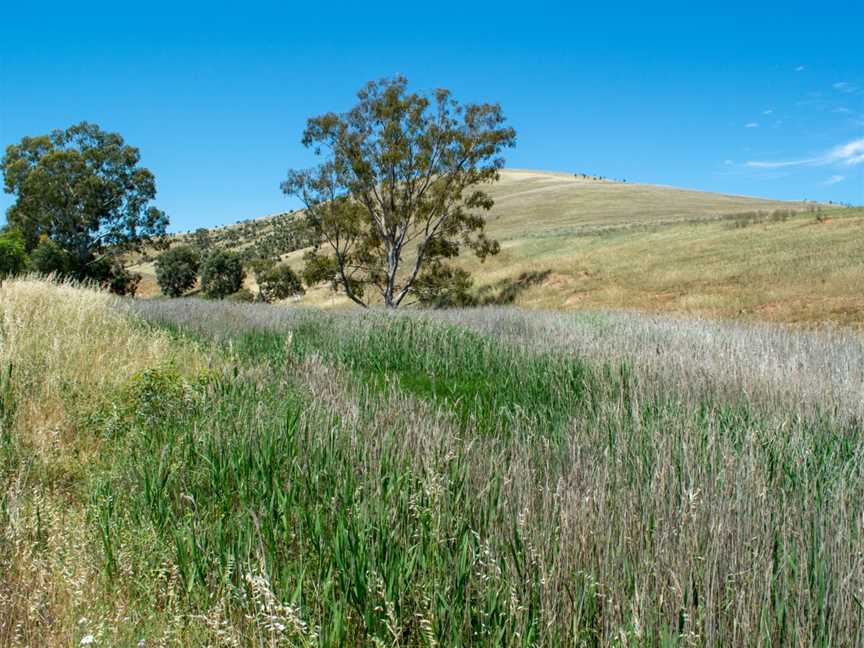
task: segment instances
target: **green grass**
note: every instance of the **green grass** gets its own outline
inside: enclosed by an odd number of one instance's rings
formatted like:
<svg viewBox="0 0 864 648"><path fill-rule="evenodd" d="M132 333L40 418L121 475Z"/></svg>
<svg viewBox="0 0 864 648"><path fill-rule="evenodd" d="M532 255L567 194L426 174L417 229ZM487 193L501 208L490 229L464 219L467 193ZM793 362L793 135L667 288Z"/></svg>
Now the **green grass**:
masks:
<svg viewBox="0 0 864 648"><path fill-rule="evenodd" d="M505 433L522 422L530 422L530 426L553 434L580 409L590 406L598 381L594 371L578 360L561 356L531 354L505 347L479 334L461 328L407 319L379 319L371 326L361 326L348 335L325 317L308 318L292 330L295 349L301 354L319 352L354 371L359 377L381 390L393 380L399 388L452 412L463 429L487 433Z"/></svg>
<svg viewBox="0 0 864 648"><path fill-rule="evenodd" d="M166 561L175 566L183 607L205 610L214 598L226 602L234 626L261 633L248 619L273 615L254 601L254 574L281 608L279 637L322 645L375 642L438 643L442 645L556 645L573 641L604 644L609 632L598 580L589 562L559 576L574 624L549 626L543 612L545 573L566 539L553 527L539 556L537 528L526 529L504 483L523 455L553 475L566 475L570 444L563 423L578 416L587 435L576 442L609 467L605 489L634 498L641 515L637 537L612 550L617 597L635 598L646 576L640 564L659 549L670 521L657 510L658 499L674 510L686 511L696 488L735 488L726 482L729 462L754 462L768 496L781 502L764 523L771 550L772 586L759 612L759 630L765 643L798 643L804 617L808 640L830 644L833 589L825 537L834 489L844 490L859 471L860 438L811 422L788 439L746 407L705 402L689 410L673 399L632 402L625 370L590 368L577 361L516 351L477 334L449 326L374 316L346 336L330 317L311 316L295 325L290 336L248 331L227 342L237 369L211 382L177 387L171 375L138 380L129 405L129 426L112 453L112 467L96 488L107 579L116 579L121 552L144 558L139 574L153 572ZM677 615L650 604L647 617L621 616L617 630L647 645L684 645L688 628L709 622L732 623L715 601L709 611L699 599L709 575L696 567L682 592ZM343 421L338 410L321 410L310 394L278 377L315 353L356 377L359 420ZM404 442L402 424L380 422L395 388L452 414L459 435L430 454ZM152 595L152 582L133 580L144 586L128 595L138 601ZM439 491L429 490L428 461L439 471ZM608 529L625 528L629 522L612 509ZM613 417L592 399L608 398L619 412ZM706 537L699 531L692 558L697 566ZM116 537L143 540L123 549ZM801 581L811 593L801 601Z"/></svg>
<svg viewBox="0 0 864 648"><path fill-rule="evenodd" d="M205 609L214 596L238 603L252 594L246 574L265 574L268 587L279 601L295 606L298 615L321 627L320 645L335 645L364 636L390 642L389 615L410 625L399 632L419 639L424 631L415 615L428 614L432 631L446 646L464 643L479 633L486 645L495 645L520 627L528 629L523 645L530 645L539 623L537 604L514 619L508 606L509 586L524 568L517 530L507 539L516 562L506 567L497 582L484 587L472 572L483 542L493 534L503 504L495 478L484 493L469 492L466 457L454 458L447 467L448 487L442 501L431 501L411 457L403 453L392 429L374 441L375 464L369 473L358 472L371 440L352 438L334 417L302 418L298 414L309 406L295 390L244 380L240 374L231 374L190 392L190 385L176 385L176 377L155 372L138 380L128 399L127 426L111 451L113 465L93 489L104 548L104 570L109 581L117 577L123 541L134 543L124 551L144 559L139 574L155 571L166 558L175 566L184 605ZM285 360L271 337L244 336L236 348L239 360L280 367ZM152 582L133 580L127 596L140 602L152 594ZM297 624L295 640L305 634Z"/></svg>
<svg viewBox="0 0 864 648"><path fill-rule="evenodd" d="M109 393L80 403L76 444L99 442L75 489L59 494L66 510L44 496L44 479L19 451L8 484L28 483L26 493L9 486L0 515L3 530L0 558L23 546L41 562L58 559L66 570L75 557L95 566L95 582L58 645L78 644L85 630L73 620L83 615L107 645L168 645L599 646L854 645L861 642L864 473L860 429L827 416L797 417L703 391L698 399L643 383L646 377L620 363L592 363L550 351L534 351L452 325L372 313L349 318L309 312L280 331L238 327L227 332L216 318L198 319L199 328L129 321L140 333L170 327L172 344L209 356L210 363L194 372L170 363L138 370ZM71 545L68 512L81 512L85 541ZM601 316L583 326L605 325Z"/></svg>

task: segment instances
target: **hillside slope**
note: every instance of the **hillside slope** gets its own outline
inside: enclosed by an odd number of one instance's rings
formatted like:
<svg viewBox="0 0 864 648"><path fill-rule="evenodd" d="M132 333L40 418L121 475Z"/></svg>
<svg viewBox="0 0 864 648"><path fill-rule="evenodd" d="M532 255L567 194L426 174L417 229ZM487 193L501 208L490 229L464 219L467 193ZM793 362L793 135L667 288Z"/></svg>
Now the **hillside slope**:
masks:
<svg viewBox="0 0 864 648"><path fill-rule="evenodd" d="M681 312L721 317L743 317L793 322L827 320L848 323L864 322L864 295L854 287L864 284L864 269L859 242L864 229L864 211L831 209L818 220L813 203L791 203L657 186L588 179L568 174L509 169L502 171L500 182L488 189L496 203L488 218L488 233L502 244L502 253L483 264L465 256L459 263L476 272L476 283L515 294L517 305L560 309L606 307ZM324 306L340 306L348 302L324 287L311 290L302 302ZM293 264L300 264L302 250L285 257ZM774 210L794 211L799 213L772 217Z"/></svg>

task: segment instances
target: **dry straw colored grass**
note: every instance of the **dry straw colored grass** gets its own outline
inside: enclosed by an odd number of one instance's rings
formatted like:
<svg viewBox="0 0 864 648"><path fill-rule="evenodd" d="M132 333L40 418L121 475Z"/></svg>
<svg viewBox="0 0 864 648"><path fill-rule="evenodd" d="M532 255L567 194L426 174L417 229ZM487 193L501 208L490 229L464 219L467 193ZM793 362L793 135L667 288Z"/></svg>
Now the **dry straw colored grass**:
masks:
<svg viewBox="0 0 864 648"><path fill-rule="evenodd" d="M100 575L92 556L93 537L78 497L100 450L100 436L80 417L111 403L109 399L138 372L151 367L172 365L193 373L208 361L193 345L182 348L172 345L168 333L137 326L117 307L117 299L99 290L66 282L31 277L3 281L0 290L0 438L3 451L0 478L3 525L0 544L0 645L69 645L70 633L91 603Z"/></svg>
<svg viewBox="0 0 864 648"><path fill-rule="evenodd" d="M552 271L545 280L519 294L515 303L523 307L567 310L609 308L788 323L832 322L860 326L864 320L864 297L858 288L864 281L860 247L864 217L863 209L840 209L801 203L785 203L648 185L587 182L559 174L505 171L499 184L490 191L497 201L488 219L488 233L501 242L502 252L482 263L466 255L457 262L474 274L478 285L512 284L522 273ZM344 299L322 288L310 291L303 302L323 306L344 306ZM301 253L294 253L291 260L299 265Z"/></svg>
<svg viewBox="0 0 864 648"><path fill-rule="evenodd" d="M19 403L16 419L16 432L26 435L35 452L48 456L66 447L70 435L78 434L72 418L78 405L95 406L94 400L111 393L137 371L169 362L193 371L205 360L191 349L184 353L171 345L168 333L131 327L128 316L115 306L119 300L102 291L61 281L47 281L34 277L4 281L0 287L0 368L11 373L14 396Z"/></svg>

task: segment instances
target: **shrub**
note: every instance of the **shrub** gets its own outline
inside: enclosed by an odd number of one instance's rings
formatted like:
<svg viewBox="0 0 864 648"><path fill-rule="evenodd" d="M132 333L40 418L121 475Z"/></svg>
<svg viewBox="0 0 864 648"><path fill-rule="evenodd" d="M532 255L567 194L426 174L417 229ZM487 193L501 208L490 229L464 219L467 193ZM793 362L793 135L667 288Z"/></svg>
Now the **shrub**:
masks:
<svg viewBox="0 0 864 648"><path fill-rule="evenodd" d="M11 229L0 234L0 279L13 275L21 273L27 266L28 261L23 237L18 229Z"/></svg>
<svg viewBox="0 0 864 648"><path fill-rule="evenodd" d="M227 296L227 300L229 301L245 303L250 303L256 301L255 295L247 288L241 288L241 289Z"/></svg>
<svg viewBox="0 0 864 648"><path fill-rule="evenodd" d="M142 278L140 274L130 272L117 262L109 265L104 277L100 279L100 285L104 288L108 289L111 293L122 296L127 295L134 295Z"/></svg>
<svg viewBox="0 0 864 648"><path fill-rule="evenodd" d="M235 253L224 250L215 250L206 257L201 267L201 283L204 294L209 298L222 299L240 290L245 276L245 271L240 257Z"/></svg>
<svg viewBox="0 0 864 648"><path fill-rule="evenodd" d="M31 264L34 270L43 274L50 274L67 275L71 273L75 263L73 256L53 241L49 239L45 239L38 244L31 254Z"/></svg>
<svg viewBox="0 0 864 648"><path fill-rule="evenodd" d="M477 301L471 291L473 282L469 274L460 268L456 268L440 263L430 265L425 272L421 273L414 285L414 292L417 298L417 302L424 307L441 309L473 306L477 305Z"/></svg>
<svg viewBox="0 0 864 648"><path fill-rule="evenodd" d="M260 292L263 300L269 303L275 301L288 298L297 295L302 295L305 291L299 276L294 271L290 266L283 264L267 270L261 273L258 278Z"/></svg>
<svg viewBox="0 0 864 648"><path fill-rule="evenodd" d="M179 297L188 290L193 287L197 278L200 262L198 254L191 246L178 246L160 255L155 262L156 279L162 293L170 297Z"/></svg>

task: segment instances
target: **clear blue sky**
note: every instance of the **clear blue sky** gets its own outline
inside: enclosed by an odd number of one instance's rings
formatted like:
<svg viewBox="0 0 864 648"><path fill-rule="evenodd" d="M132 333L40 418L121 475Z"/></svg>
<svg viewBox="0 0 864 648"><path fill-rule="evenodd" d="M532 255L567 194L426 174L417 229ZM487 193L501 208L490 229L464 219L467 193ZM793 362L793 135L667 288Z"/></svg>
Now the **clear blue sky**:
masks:
<svg viewBox="0 0 864 648"><path fill-rule="evenodd" d="M587 172L635 181L778 198L864 202L864 2L747 2L658 4L617 2L519 3L275 3L175 3L6 3L0 22L0 145L87 119L119 133L142 151L143 163L157 175L158 205L171 215L173 230L226 223L296 207L278 188L287 170L314 161L299 141L307 116L350 108L357 90L366 80L403 73L415 89L450 88L461 101L499 101L519 139L507 158L510 167ZM0 193L3 212L13 199Z"/></svg>

